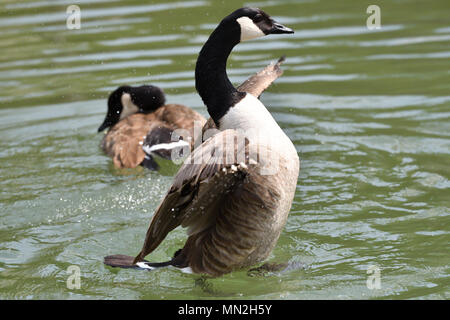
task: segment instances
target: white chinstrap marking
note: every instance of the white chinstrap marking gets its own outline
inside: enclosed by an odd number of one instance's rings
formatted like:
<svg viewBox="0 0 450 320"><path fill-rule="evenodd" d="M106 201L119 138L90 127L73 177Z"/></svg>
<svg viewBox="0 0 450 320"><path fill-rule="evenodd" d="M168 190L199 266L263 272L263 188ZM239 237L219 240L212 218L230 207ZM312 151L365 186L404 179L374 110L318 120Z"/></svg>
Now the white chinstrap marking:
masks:
<svg viewBox="0 0 450 320"><path fill-rule="evenodd" d="M241 29L241 33L240 42L253 39L265 36L264 32L249 18L247 17L241 17L236 20L239 24Z"/></svg>
<svg viewBox="0 0 450 320"><path fill-rule="evenodd" d="M139 110L139 108L132 102L130 94L126 93L123 93L121 97L121 101L123 108L123 109L120 115L120 120L121 120L130 115L138 112Z"/></svg>

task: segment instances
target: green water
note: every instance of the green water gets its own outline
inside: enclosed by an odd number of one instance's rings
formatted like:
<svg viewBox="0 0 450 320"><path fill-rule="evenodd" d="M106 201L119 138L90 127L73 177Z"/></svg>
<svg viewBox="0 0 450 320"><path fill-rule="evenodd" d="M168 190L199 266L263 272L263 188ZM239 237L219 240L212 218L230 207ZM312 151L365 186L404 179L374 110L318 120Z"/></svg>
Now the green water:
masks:
<svg viewBox="0 0 450 320"><path fill-rule="evenodd" d="M81 30L66 29L66 9L73 1L8 1L0 3L0 222L0 299L339 299L450 299L449 207L450 121L450 3L446 0L424 1L376 1L381 9L381 30L368 30L366 25L368 1L271 0L258 2L222 1L184 1L156 2L107 0L75 1L81 8ZM244 270L201 283L196 276L169 269L146 272L107 268L101 262L105 255L119 253L135 255L141 247L151 215L170 184L173 168L166 168L163 174L138 169L117 171L99 148L100 135L95 132L103 120L108 92L121 84L153 83L164 88L169 102L183 103L207 115L194 87L193 71L198 51L208 35L221 18L243 4L260 7L297 32L293 35L272 36L238 45L229 59L228 72L235 84L283 54L287 56L283 75L262 97L262 101L295 144L302 162L295 199L287 224L269 261L301 262L307 267L278 274L250 277ZM150 258L155 261L165 260L184 244L186 234L180 228L172 232ZM81 289L67 288L67 268L72 265L79 267ZM379 269L379 286L368 286L366 282L376 275L367 271Z"/></svg>

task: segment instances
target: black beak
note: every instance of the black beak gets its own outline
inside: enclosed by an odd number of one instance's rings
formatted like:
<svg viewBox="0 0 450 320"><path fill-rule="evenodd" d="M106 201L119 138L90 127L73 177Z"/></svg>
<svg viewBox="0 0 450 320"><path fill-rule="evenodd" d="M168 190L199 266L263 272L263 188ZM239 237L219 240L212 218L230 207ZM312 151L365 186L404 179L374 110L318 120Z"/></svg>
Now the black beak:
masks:
<svg viewBox="0 0 450 320"><path fill-rule="evenodd" d="M271 30L268 32L271 34L289 34L294 33L294 30L274 21L273 20L273 25Z"/></svg>
<svg viewBox="0 0 450 320"><path fill-rule="evenodd" d="M109 123L108 119L105 119L105 120L102 125L98 128L98 132L101 132L110 126L110 121Z"/></svg>

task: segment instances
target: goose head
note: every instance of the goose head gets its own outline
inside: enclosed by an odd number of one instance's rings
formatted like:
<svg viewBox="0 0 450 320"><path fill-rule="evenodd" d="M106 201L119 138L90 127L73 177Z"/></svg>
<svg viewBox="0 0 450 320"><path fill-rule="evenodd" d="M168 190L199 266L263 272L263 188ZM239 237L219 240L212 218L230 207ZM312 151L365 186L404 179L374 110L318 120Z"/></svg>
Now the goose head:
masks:
<svg viewBox="0 0 450 320"><path fill-rule="evenodd" d="M237 10L232 13L223 20L222 23L233 24L238 27L240 36L239 42L245 41L271 34L287 34L294 33L293 30L277 22L266 13L258 8L251 8L245 7Z"/></svg>
<svg viewBox="0 0 450 320"><path fill-rule="evenodd" d="M118 122L128 116L135 113L149 113L154 111L165 103L165 97L163 92L159 87L148 85L144 85L139 87L121 86L111 93L108 99L108 110L104 121L98 129L98 133L106 129L106 128L114 126Z"/></svg>

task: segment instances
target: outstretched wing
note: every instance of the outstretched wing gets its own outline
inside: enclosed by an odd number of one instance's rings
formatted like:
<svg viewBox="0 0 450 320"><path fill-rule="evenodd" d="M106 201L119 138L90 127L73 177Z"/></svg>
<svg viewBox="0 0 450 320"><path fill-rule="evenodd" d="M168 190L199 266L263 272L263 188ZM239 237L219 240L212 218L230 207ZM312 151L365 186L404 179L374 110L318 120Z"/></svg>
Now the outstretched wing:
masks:
<svg viewBox="0 0 450 320"><path fill-rule="evenodd" d="M256 161L251 158L248 151L248 140L239 135L233 130L225 130L213 136L193 151L191 155L187 158L175 177L173 184L154 214L141 251L134 262L142 261L144 257L150 253L157 247L170 231L181 225L188 228L188 235L196 234L208 228L214 221L218 206L222 204L227 194L243 181L251 167L256 165Z"/></svg>
<svg viewBox="0 0 450 320"><path fill-rule="evenodd" d="M277 78L281 76L283 72L279 65L285 61L285 57L283 55L275 64L271 64L266 67L248 79L237 88L238 91L245 92L249 93L258 98Z"/></svg>
<svg viewBox="0 0 450 320"><path fill-rule="evenodd" d="M253 75L240 85L237 89L238 91L245 92L249 93L258 98L275 80L283 74L283 70L279 66L285 61L284 55L274 64L270 64L263 69L257 73ZM202 137L207 130L217 129L217 128L212 118L209 118L203 127L202 132ZM209 135L215 134L211 130Z"/></svg>

